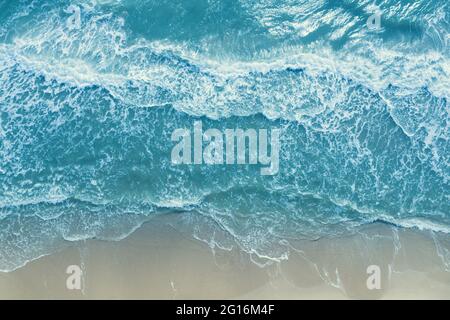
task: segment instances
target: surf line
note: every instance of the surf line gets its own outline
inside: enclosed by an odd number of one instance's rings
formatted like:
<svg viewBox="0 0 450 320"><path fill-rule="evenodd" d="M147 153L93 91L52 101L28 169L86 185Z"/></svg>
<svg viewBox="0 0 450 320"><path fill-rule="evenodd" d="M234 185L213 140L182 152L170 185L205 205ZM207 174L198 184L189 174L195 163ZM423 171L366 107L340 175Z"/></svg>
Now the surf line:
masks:
<svg viewBox="0 0 450 320"><path fill-rule="evenodd" d="M173 131L171 137L172 142L178 142L173 148L171 154L171 158L172 164L177 165L183 164L188 165L194 164L199 165L203 164L214 165L250 164L252 165L259 164L267 167L261 167L260 171L261 175L276 175L279 170L280 129L276 128L270 128L270 141L268 129L261 129L257 130L252 128L246 129L225 129L223 133L220 129L211 128L203 132L203 125L202 121L195 121L192 132L186 128L178 128ZM269 146L271 151L269 156Z"/></svg>

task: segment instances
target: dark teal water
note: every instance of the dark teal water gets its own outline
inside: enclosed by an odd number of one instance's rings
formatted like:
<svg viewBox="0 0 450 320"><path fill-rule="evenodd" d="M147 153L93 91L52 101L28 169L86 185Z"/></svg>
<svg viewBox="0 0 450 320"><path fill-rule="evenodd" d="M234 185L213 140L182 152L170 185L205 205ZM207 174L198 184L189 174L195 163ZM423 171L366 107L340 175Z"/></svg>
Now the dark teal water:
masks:
<svg viewBox="0 0 450 320"><path fill-rule="evenodd" d="M211 221L211 229L200 237L213 245L228 246L215 237L215 230L231 235L241 248L262 257L278 259L286 256L283 245L292 238L312 239L353 233L359 226L377 221L448 234L450 230L450 151L449 134L450 112L450 68L449 57L450 5L448 1L377 1L381 14L381 29L372 31L365 23L372 13L372 1L235 1L178 0L166 1L0 1L0 270L8 271L61 247L62 243L93 238L120 240L153 215L177 212L189 218L201 216ZM200 119L205 128L281 128L280 170L276 176L261 176L259 166L239 165L205 166L172 166L170 156L173 145L170 134L177 128L190 128Z"/></svg>

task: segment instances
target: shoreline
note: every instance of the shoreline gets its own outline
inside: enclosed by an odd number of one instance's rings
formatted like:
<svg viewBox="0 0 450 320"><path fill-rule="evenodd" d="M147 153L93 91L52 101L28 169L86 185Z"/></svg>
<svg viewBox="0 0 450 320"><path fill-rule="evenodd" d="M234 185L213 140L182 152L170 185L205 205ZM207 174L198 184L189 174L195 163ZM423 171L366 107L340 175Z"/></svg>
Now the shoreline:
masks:
<svg viewBox="0 0 450 320"><path fill-rule="evenodd" d="M229 250L209 246L204 242L194 239L189 228L180 228L178 223L181 216L168 214L155 217L142 225L129 236L119 241L88 240L77 242L55 253L41 257L12 272L0 273L0 299L265 299L450 299L450 271L445 269L443 254L448 253L450 249L448 237L425 231L400 228L380 223L376 223L362 227L356 234L338 238L322 238L315 241L303 240L289 240L289 258L280 262L273 262L264 267L258 266L251 255L234 246ZM66 283L70 275L65 272L70 265L79 266L82 271L82 290L68 290ZM367 268L372 265L380 266L380 288L369 290L367 286Z"/></svg>

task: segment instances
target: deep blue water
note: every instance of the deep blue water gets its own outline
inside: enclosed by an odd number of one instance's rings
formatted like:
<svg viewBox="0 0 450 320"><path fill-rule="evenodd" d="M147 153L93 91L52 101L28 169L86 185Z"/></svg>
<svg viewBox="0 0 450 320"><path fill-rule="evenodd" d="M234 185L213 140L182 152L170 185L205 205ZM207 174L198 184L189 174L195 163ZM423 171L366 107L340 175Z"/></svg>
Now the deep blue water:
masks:
<svg viewBox="0 0 450 320"><path fill-rule="evenodd" d="M373 31L365 24L372 12L373 1L208 0L74 1L51 0L38 1L0 0L0 270L13 270L28 261L58 249L62 242L94 238L121 239L153 215L174 212L206 216L214 227L232 236L243 250L275 259L283 256L279 241L294 238L308 239L352 233L358 226L377 221L449 234L450 230L450 103L450 1L379 1L381 28ZM171 133L177 128L189 128L200 119L205 128L281 128L280 170L276 176L261 176L258 166L238 165L209 166L205 165L179 166L171 165ZM222 246L212 232L201 237Z"/></svg>

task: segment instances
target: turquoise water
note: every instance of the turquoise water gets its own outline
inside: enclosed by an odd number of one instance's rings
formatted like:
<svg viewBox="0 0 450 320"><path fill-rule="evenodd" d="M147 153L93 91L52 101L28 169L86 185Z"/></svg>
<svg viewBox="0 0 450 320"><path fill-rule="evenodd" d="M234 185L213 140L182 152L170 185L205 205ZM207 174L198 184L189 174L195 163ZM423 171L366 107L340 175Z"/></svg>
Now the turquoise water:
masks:
<svg viewBox="0 0 450 320"><path fill-rule="evenodd" d="M356 231L358 226L379 221L407 228L418 228L446 234L450 233L450 146L449 139L450 107L450 3L446 1L376 1L381 13L380 30L368 29L366 21L373 12L372 1L209 0L133 1L0 1L0 270L11 271L72 241L94 238L120 240L154 215L175 212L195 224L195 217L204 217L212 224L200 237L212 245L227 247L215 234L220 231L232 236L242 249L262 257L277 259L286 257L285 244L291 239L315 239L325 236L340 236ZM258 165L205 165L175 166L171 164L172 132L178 128L190 128L201 119L205 128L279 128L281 132L280 169L276 176L262 176Z"/></svg>

